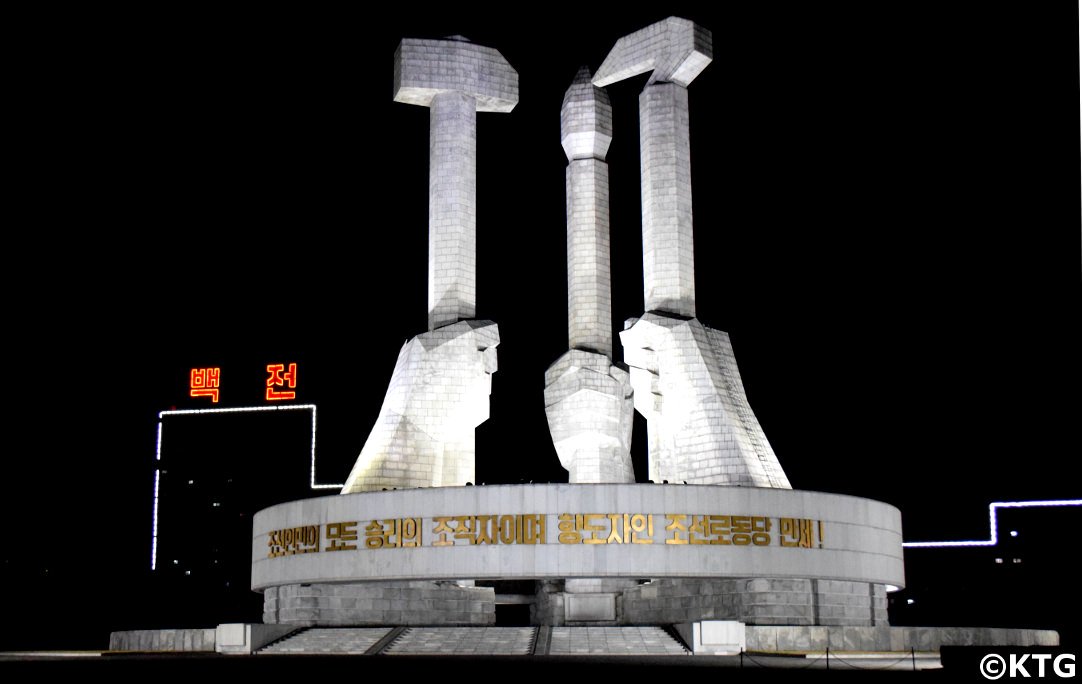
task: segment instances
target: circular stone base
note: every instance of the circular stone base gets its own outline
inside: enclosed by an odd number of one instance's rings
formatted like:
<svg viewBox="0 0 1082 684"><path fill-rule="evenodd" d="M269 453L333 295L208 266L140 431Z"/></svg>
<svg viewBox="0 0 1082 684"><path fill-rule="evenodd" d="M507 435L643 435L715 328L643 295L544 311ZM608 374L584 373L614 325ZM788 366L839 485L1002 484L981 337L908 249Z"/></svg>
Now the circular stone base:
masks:
<svg viewBox="0 0 1082 684"><path fill-rule="evenodd" d="M748 625L829 626L886 626L886 594L883 585L838 581L760 578L704 580L662 579L628 587L628 580L538 581L530 612L531 625L666 625L708 620L736 620ZM452 582L415 581L288 585L265 589L263 623L317 625L496 625L495 605L499 598L490 587L461 587ZM574 582L582 585L566 591Z"/></svg>
<svg viewBox="0 0 1082 684"><path fill-rule="evenodd" d="M610 484L543 484L413 489L322 497L281 504L256 513L253 523L252 589L258 591L287 585L428 580L571 579L635 579L708 580L757 578L840 581L904 587L900 512L887 504L850 496L792 490L700 485Z"/></svg>
<svg viewBox="0 0 1082 684"><path fill-rule="evenodd" d="M492 588L459 586L452 582L383 582L288 585L269 588L264 591L264 624L328 625L448 625L483 626L495 624L495 594Z"/></svg>

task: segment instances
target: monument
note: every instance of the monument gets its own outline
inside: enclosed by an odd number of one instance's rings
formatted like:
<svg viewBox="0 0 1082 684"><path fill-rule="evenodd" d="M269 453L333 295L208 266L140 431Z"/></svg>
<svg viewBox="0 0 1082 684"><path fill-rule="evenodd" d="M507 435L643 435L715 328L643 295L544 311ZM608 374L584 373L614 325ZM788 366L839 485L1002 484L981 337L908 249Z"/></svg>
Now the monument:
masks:
<svg viewBox="0 0 1082 684"><path fill-rule="evenodd" d="M530 623L545 628L590 625L678 626L691 644L722 621L743 648L771 651L845 647L854 650L930 650L955 637L978 643L988 635L888 626L886 588L905 585L900 512L888 504L856 497L792 489L745 396L729 337L696 319L688 86L712 61L712 33L686 19L671 17L619 39L595 74L582 67L565 94L561 110L561 142L566 155L568 350L545 371L544 405L554 445L569 483L474 486L474 428L486 420L499 336L495 322L476 320L476 113L512 111L518 100L518 75L497 50L456 37L440 40L403 39L394 55L394 100L430 108L428 330L408 341L400 351L381 411L340 495L288 502L262 510L253 518L251 589L264 595L264 628L276 637L298 627L336 625L402 627L494 624L499 581L532 582ZM643 313L620 332L625 366L613 359L607 150L615 134L607 86L644 72L651 74L639 98L644 294ZM631 461L632 409L648 420L649 483L636 483ZM379 642L382 649L401 633L388 629ZM1017 635L1014 640L1036 643L1048 634ZM251 647L251 630L234 638Z"/></svg>
<svg viewBox="0 0 1082 684"><path fill-rule="evenodd" d="M754 624L874 626L885 623L885 584L903 585L900 514L885 504L828 494L793 491L746 401L728 337L696 320L687 85L712 61L711 33L687 20L670 18L620 39L595 74L582 67L566 92L561 110L561 142L566 155L568 350L545 373L545 404L551 435L570 484L473 487L473 429L487 418L490 374L496 370L497 327L476 316L476 112L509 112L518 100L517 74L496 50L461 39L402 40L394 56L394 100L430 107L429 256L429 330L404 344L379 415L340 496L281 504L255 516L252 588L265 594L264 622L283 624L494 624L496 598L492 580L534 580L531 620L536 624L668 624L727 618ZM644 312L620 333L629 370L613 361L607 151L613 135L612 108L604 86L644 72L652 73L640 98ZM633 409L648 418L651 484L636 484L630 456Z"/></svg>

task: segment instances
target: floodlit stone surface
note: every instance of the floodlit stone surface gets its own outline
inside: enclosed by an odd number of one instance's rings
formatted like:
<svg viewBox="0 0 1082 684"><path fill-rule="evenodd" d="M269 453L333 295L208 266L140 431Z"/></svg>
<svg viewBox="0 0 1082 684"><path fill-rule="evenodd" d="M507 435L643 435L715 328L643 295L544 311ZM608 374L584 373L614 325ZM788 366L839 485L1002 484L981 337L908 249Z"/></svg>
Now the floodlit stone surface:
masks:
<svg viewBox="0 0 1082 684"><path fill-rule="evenodd" d="M612 353L611 295L611 267L609 217L609 174L605 157L612 134L612 111L607 94L590 83L588 70L583 66L566 92L561 111L562 144L570 162L566 171L566 214L569 348L599 352L611 359Z"/></svg>
<svg viewBox="0 0 1082 684"><path fill-rule="evenodd" d="M495 322L470 320L476 317L476 112L510 112L518 102L518 75L497 50L456 37L444 40L402 39L394 56L394 100L430 108L428 308L428 332L411 339L402 348L380 413L341 493L408 487L460 485L474 481L474 428L488 418L488 403L499 335Z"/></svg>
<svg viewBox="0 0 1082 684"><path fill-rule="evenodd" d="M417 336L405 344L400 352L379 416L342 490L342 494L383 489L463 485L474 480L474 428L488 419L491 376L497 369L496 346L500 343L497 325L488 321L464 321Z"/></svg>
<svg viewBox="0 0 1082 684"><path fill-rule="evenodd" d="M428 262L428 316L429 330L476 316L476 117L473 98L460 92L446 92L432 98L430 113L429 241Z"/></svg>
<svg viewBox="0 0 1082 684"><path fill-rule="evenodd" d="M587 68L581 68L565 95L561 111L562 144L570 162L566 172L567 222L568 320L569 350L546 371L545 406L552 438L563 467L568 470L570 483L635 482L630 453L633 411L628 373L612 364L611 275L608 166L604 159L612 136L612 108L605 92L592 85Z"/></svg>
<svg viewBox="0 0 1082 684"><path fill-rule="evenodd" d="M593 85L588 69L584 66L580 68L565 94L561 108L561 142L568 159L584 159L588 158L605 159L613 135L611 102L606 91Z"/></svg>
<svg viewBox="0 0 1082 684"><path fill-rule="evenodd" d="M489 625L495 623L495 595L492 587L463 587L447 582L419 581L389 581L385 582L292 584L267 588L264 592L264 606L263 621L268 624L317 625ZM365 646L364 650L380 639L381 635Z"/></svg>
<svg viewBox="0 0 1082 684"><path fill-rule="evenodd" d="M659 82L671 82L686 87L712 60L712 36L710 31L686 19L675 17L669 17L618 40L592 79L595 86L604 87L640 74L652 72L647 85Z"/></svg>
<svg viewBox="0 0 1082 684"><path fill-rule="evenodd" d="M473 656L496 655L529 655L532 650L535 628L531 627L420 627L409 629L386 650L387 655L456 655Z"/></svg>
<svg viewBox="0 0 1082 684"><path fill-rule="evenodd" d="M695 289L690 162L689 115L687 86L712 61L712 39L709 31L685 19L671 17L618 40L592 81L596 86L605 86L650 71L651 75L640 97L640 147L644 280L645 311L663 311L691 318L695 316Z"/></svg>
<svg viewBox="0 0 1082 684"><path fill-rule="evenodd" d="M900 512L892 506L858 497L773 488L613 483L509 485L404 489L312 498L280 504L258 512L253 519L251 587L256 590L289 584L424 580L675 578L771 578L826 579L905 586ZM690 543L691 516L762 516L761 526L770 521L770 539L763 544ZM398 547L394 539L375 548L367 543L371 521L380 520L385 532L408 515L420 531L417 547ZM310 526L320 537L319 551L274 555L272 532ZM355 549L330 551L327 524L357 521ZM806 546L783 546L784 518L810 520ZM568 535L566 528L581 514L594 531ZM689 526L687 535L670 527L679 519ZM629 527L639 515L641 533ZM666 543L681 536L689 543ZM642 527L652 515L652 530Z"/></svg>
<svg viewBox="0 0 1082 684"><path fill-rule="evenodd" d="M594 85L603 87L649 71L651 75L640 97L640 150L643 221L644 295L646 311L665 311L688 317L695 317L694 271L687 86L712 60L712 37L710 32L686 19L670 17L618 40L593 78Z"/></svg>
<svg viewBox="0 0 1082 684"><path fill-rule="evenodd" d="M668 624L690 622L706 619L735 620L754 625L814 625L863 626L887 624L887 599L884 585L837 580L757 577L730 579L661 579L624 591L621 620L631 624Z"/></svg>
<svg viewBox="0 0 1082 684"><path fill-rule="evenodd" d="M640 97L640 147L644 280L645 311L664 311L691 318L695 316L695 290L690 163L689 116L687 86L712 61L712 39L709 31L685 19L670 17L618 40L593 78L594 85L602 87L649 71L651 75Z"/></svg>
<svg viewBox="0 0 1082 684"><path fill-rule="evenodd" d="M518 100L518 75L497 50L456 38L441 40L402 39L394 55L394 99L398 102L430 107L429 256L428 282L429 331L476 315L476 112L511 112Z"/></svg>
<svg viewBox="0 0 1082 684"><path fill-rule="evenodd" d="M635 626L633 627L553 627L548 654L564 656L586 655L601 656L623 655L646 656L687 656L687 650L660 627Z"/></svg>
<svg viewBox="0 0 1082 684"><path fill-rule="evenodd" d="M688 317L695 317L695 279L688 95L687 89L671 83L649 85L640 95L640 170L642 209L644 299L646 311L664 311Z"/></svg>
<svg viewBox="0 0 1082 684"><path fill-rule="evenodd" d="M336 653L362 655L374 646L391 631L391 627L341 627L339 628L308 629L260 650L260 654Z"/></svg>
<svg viewBox="0 0 1082 684"><path fill-rule="evenodd" d="M974 645L989 646L1033 646L1054 647L1059 645L1059 634L1053 630L996 628L988 627L890 627L884 624L875 626L750 626L745 627L747 650L752 651L803 651L822 652L828 647L833 651L890 651L910 653L912 649L918 652L937 652L944 646Z"/></svg>
<svg viewBox="0 0 1082 684"><path fill-rule="evenodd" d="M791 488L789 483L747 400L728 335L705 326L697 320L648 313L640 318L629 320L621 336L634 390L635 408L648 420L650 464L650 478L656 482L686 482L694 484L723 484L760 487Z"/></svg>
<svg viewBox="0 0 1082 684"><path fill-rule="evenodd" d="M671 17L618 40L592 81L601 87L648 71L652 74L639 98L644 290L645 315L627 322L621 339L633 386L635 407L648 421L650 462L649 478L656 481L786 488L791 487L747 401L727 334L707 327L695 319L695 277L688 92L686 87L712 60L711 33L685 19Z"/></svg>
<svg viewBox="0 0 1082 684"><path fill-rule="evenodd" d="M611 317L611 265L609 231L609 192L608 165L601 159L573 159L566 169L567 219L568 319L569 348L596 350L611 359L613 347Z"/></svg>
<svg viewBox="0 0 1082 684"><path fill-rule="evenodd" d="M216 630L213 628L133 630L110 632L109 651L154 651L177 652L214 652L216 643Z"/></svg>
<svg viewBox="0 0 1082 684"><path fill-rule="evenodd" d="M444 92L461 92L474 98L477 103L477 111L506 113L511 112L518 103L519 91L518 74L495 48L475 44L458 36L446 39L426 39L406 38L400 41L394 57L394 101L430 107L433 97Z"/></svg>
<svg viewBox="0 0 1082 684"><path fill-rule="evenodd" d="M606 355L573 349L566 353L546 371L545 403L551 436L563 467L569 471L569 483L635 482L635 478L630 456L633 411L630 380L627 371L614 366Z"/></svg>

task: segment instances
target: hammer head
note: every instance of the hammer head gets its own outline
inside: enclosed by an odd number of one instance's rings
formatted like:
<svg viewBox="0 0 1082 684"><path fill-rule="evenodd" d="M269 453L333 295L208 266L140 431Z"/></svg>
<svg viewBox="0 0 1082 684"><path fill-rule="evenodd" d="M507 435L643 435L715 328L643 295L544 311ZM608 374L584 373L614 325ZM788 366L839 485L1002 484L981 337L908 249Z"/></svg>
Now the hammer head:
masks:
<svg viewBox="0 0 1082 684"><path fill-rule="evenodd" d="M669 17L618 40L592 79L595 86L602 87L647 72L652 72L648 84L659 82L670 82L687 87L712 60L712 39L711 32L686 19L675 17Z"/></svg>
<svg viewBox="0 0 1082 684"><path fill-rule="evenodd" d="M459 92L472 96L476 101L477 112L511 112L519 99L518 74L497 50L471 43L457 37L443 40L403 39L396 50L394 57L394 101L429 107L434 96L443 92Z"/></svg>

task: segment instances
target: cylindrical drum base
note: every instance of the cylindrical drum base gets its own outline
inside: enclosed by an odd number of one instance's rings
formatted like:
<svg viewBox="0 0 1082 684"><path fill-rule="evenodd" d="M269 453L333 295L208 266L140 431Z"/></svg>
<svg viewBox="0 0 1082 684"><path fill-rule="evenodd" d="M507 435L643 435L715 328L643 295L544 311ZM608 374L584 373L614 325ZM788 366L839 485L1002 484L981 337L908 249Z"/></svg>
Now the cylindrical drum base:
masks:
<svg viewBox="0 0 1082 684"><path fill-rule="evenodd" d="M495 624L495 594L491 587L464 587L455 582L404 581L388 582L289 584L265 589L263 623L270 624L328 625L465 625L482 626Z"/></svg>

